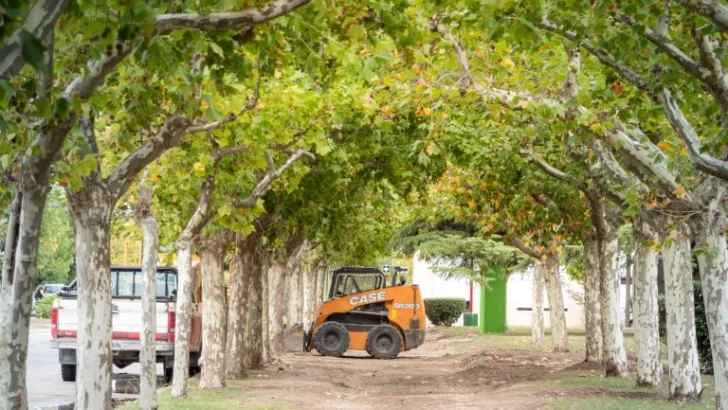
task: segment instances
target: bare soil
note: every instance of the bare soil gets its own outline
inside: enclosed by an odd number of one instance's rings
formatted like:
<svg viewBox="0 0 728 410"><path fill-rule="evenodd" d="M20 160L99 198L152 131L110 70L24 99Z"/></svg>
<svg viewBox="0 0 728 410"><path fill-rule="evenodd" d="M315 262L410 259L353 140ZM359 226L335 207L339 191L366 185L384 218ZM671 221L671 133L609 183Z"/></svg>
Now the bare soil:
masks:
<svg viewBox="0 0 728 410"><path fill-rule="evenodd" d="M583 368L579 363L583 358L582 353L546 353L538 351L497 349L491 351L473 347L456 350L453 338L445 339L441 333L436 330L428 332L428 340L419 348L402 354L395 360L375 360L360 352L350 352L340 358L323 357L315 353L285 353L278 364L260 371L250 373L246 383L246 390L257 392L255 400L261 403L285 403L296 409L459 409L524 410L541 409L546 402L559 398L619 394L613 391L589 388L560 391L542 388L530 382L556 377L559 373Z"/></svg>

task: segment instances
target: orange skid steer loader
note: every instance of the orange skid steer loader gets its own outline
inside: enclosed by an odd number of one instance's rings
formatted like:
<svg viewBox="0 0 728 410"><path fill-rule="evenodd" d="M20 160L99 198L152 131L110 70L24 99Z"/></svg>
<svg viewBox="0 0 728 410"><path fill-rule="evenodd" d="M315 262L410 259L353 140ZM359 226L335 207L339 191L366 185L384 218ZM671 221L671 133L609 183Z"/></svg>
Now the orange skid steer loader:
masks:
<svg viewBox="0 0 728 410"><path fill-rule="evenodd" d="M340 356L348 350L365 350L371 356L378 359L393 359L401 352L413 349L421 345L425 338L425 318L424 307L418 285L396 284L397 272L393 270L391 284L387 286L385 274L377 268L359 267L344 267L333 271L328 299L319 306L314 314L314 319L310 327L303 337L304 351L311 351L315 348L323 356Z"/></svg>

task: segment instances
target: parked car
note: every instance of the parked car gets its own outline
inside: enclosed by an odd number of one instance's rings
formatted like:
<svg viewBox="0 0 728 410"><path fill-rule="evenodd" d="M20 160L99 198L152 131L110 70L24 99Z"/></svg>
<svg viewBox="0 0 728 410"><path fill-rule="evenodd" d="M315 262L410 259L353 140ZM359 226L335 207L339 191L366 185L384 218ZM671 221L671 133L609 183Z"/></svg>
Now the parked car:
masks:
<svg viewBox="0 0 728 410"><path fill-rule="evenodd" d="M141 299L142 289L141 267L111 267L112 317L112 342L113 364L117 367L122 368L139 361L140 347L142 307ZM63 381L75 381L77 360L76 355L78 322L76 281L73 281L61 294L51 311L51 347L59 349L59 359L61 366L61 373ZM176 316L175 311L177 284L177 269L170 267L158 267L156 286L157 291L156 346L157 361L164 364L164 375L167 382L171 381L174 359L174 347ZM190 344L190 373L199 372L199 359L201 351L201 313L197 305L192 320L192 328Z"/></svg>

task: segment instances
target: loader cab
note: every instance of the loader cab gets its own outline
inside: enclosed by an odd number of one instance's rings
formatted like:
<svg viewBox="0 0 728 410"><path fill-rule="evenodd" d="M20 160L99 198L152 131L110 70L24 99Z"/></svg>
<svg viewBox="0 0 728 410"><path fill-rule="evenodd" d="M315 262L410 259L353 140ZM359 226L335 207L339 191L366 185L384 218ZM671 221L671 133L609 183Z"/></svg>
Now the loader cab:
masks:
<svg viewBox="0 0 728 410"><path fill-rule="evenodd" d="M386 278L383 272L376 268L360 267L346 267L332 271L331 284L328 299L344 297L353 294L384 288L386 285Z"/></svg>

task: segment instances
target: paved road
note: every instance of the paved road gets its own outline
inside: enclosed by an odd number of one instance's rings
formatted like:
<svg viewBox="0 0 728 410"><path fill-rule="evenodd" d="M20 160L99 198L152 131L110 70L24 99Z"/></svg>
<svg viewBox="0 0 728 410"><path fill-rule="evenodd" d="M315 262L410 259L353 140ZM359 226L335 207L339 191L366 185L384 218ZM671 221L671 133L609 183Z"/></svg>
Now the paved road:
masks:
<svg viewBox="0 0 728 410"><path fill-rule="evenodd" d="M29 407L33 409L39 407L67 403L74 400L75 392L75 383L62 381L60 373L60 365L58 361L58 351L49 347L50 334L49 325L33 323L30 330L29 349L27 368L27 380L29 400Z"/></svg>
<svg viewBox="0 0 728 410"><path fill-rule="evenodd" d="M50 334L50 324L46 321L40 321L33 319L30 330L28 363L27 364L27 376L29 408L36 409L73 402L75 397L75 382L64 382L61 378L57 349L52 349L49 344ZM124 378L123 374L139 375L139 365L135 364L122 369L114 368L114 379ZM157 374L162 373L160 364L158 364ZM115 394L114 397L130 397L130 395L119 395Z"/></svg>

